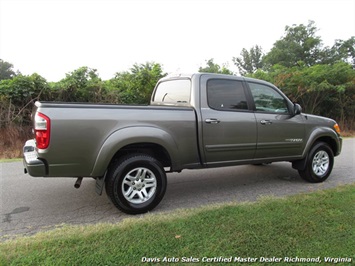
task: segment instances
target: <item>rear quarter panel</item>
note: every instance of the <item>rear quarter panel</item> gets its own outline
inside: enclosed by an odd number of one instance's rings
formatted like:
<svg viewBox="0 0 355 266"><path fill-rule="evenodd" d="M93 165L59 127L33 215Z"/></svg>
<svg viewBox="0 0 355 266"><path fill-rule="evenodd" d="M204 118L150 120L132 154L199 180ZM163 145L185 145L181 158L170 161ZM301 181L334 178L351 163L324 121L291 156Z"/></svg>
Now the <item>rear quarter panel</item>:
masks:
<svg viewBox="0 0 355 266"><path fill-rule="evenodd" d="M195 113L192 108L174 108L142 106L99 105L81 104L60 104L46 105L39 106L37 111L42 112L51 118L51 138L49 148L45 150L38 150L39 157L44 159L48 164L49 176L102 176L113 155L122 147L136 141L143 142L157 142L172 154L170 155L175 167L180 168L180 165L188 164L198 160Z"/></svg>

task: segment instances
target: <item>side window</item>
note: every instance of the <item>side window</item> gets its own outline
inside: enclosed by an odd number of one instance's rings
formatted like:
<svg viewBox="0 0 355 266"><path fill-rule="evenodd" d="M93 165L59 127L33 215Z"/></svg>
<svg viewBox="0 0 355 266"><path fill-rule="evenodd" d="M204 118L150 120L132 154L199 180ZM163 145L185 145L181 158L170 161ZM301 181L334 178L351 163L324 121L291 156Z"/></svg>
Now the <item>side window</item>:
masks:
<svg viewBox="0 0 355 266"><path fill-rule="evenodd" d="M170 103L174 104L181 103L189 103L190 101L191 81L188 79L182 79L180 80L170 80L159 83L154 95L153 102L160 103Z"/></svg>
<svg viewBox="0 0 355 266"><path fill-rule="evenodd" d="M207 92L208 104L210 108L223 111L248 110L248 107L246 97L243 86L241 81L230 80L226 79L212 79L207 82Z"/></svg>
<svg viewBox="0 0 355 266"><path fill-rule="evenodd" d="M276 113L288 113L288 110L286 101L282 95L281 95L276 91L270 87L262 84L254 83L248 83L253 97L256 109L256 111Z"/></svg>

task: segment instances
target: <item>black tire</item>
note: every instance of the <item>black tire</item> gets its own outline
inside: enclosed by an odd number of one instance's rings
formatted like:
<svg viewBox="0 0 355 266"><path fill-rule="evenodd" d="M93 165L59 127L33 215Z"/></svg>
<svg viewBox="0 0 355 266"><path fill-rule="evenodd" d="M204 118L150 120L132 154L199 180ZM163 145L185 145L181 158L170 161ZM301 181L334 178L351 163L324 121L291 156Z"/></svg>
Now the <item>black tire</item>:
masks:
<svg viewBox="0 0 355 266"><path fill-rule="evenodd" d="M163 167L159 161L149 155L141 154L135 154L133 155L128 155L115 162L109 169L106 177L105 184L106 193L115 206L120 210L128 214L139 214L147 212L156 207L160 202L165 194L167 183L166 175Z"/></svg>
<svg viewBox="0 0 355 266"><path fill-rule="evenodd" d="M304 170L298 170L301 177L305 180L312 183L319 183L324 181L328 178L331 173L333 167L334 161L334 155L332 150L329 145L323 142L316 142L309 152L308 156L306 160L306 166Z"/></svg>
<svg viewBox="0 0 355 266"><path fill-rule="evenodd" d="M271 164L271 162L269 163L265 163L251 164L254 166L266 166Z"/></svg>

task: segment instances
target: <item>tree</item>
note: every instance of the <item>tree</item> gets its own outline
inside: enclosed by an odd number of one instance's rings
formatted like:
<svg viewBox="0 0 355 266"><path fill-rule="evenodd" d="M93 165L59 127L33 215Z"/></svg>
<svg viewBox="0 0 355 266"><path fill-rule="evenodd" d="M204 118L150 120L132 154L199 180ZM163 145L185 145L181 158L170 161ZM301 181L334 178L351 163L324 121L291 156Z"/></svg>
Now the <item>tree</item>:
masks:
<svg viewBox="0 0 355 266"><path fill-rule="evenodd" d="M0 108L1 112L0 119L0 127L14 123L14 122L20 125L30 125L31 115L33 105L36 100L40 100L41 96L47 94L49 89L46 79L35 73L30 76L18 75L10 79L0 81Z"/></svg>
<svg viewBox="0 0 355 266"><path fill-rule="evenodd" d="M240 57L233 57L233 59L232 59L234 63L238 68L240 74L243 75L255 73L258 69L262 69L263 67L263 61L262 61L264 54L263 54L261 46L255 45L249 51L246 49L244 47L240 54L242 56Z"/></svg>
<svg viewBox="0 0 355 266"><path fill-rule="evenodd" d="M324 50L324 60L321 62L325 64L330 64L334 63L338 61L343 61L348 63L351 64L354 69L355 67L355 38L354 36L349 39L344 41L345 40L336 40L334 45L330 48L326 47Z"/></svg>
<svg viewBox="0 0 355 266"><path fill-rule="evenodd" d="M106 81L107 92L107 96L110 101L115 103L136 104L149 104L151 95L154 88L159 79L167 75L164 73L160 64L153 62L147 62L144 64L134 64L132 68L128 71L116 73L115 77L107 82Z"/></svg>
<svg viewBox="0 0 355 266"><path fill-rule="evenodd" d="M265 56L264 60L265 64L270 66L278 64L288 67L295 66L302 62L307 66L311 66L316 64L322 61L323 57L322 49L321 48L322 42L320 37L316 35L317 29L314 21L309 21L308 25L306 26L302 24L298 25L286 26L285 29L285 36L279 40L275 42L273 47L269 53Z"/></svg>
<svg viewBox="0 0 355 266"><path fill-rule="evenodd" d="M349 39L345 41L341 40L337 40L336 44L334 45L335 47L334 49L338 51L340 51L341 56L343 60L352 64L353 68L355 68L355 36L354 36Z"/></svg>
<svg viewBox="0 0 355 266"><path fill-rule="evenodd" d="M207 66L203 68L204 67L200 67L199 70L199 72L213 73L226 74L233 75L233 72L228 69L227 69L225 64L221 66L212 62L215 60L212 58L208 60L206 60L206 64Z"/></svg>
<svg viewBox="0 0 355 266"><path fill-rule="evenodd" d="M13 64L12 64L1 59L0 60L0 80L10 79L14 77L16 74L13 69Z"/></svg>
<svg viewBox="0 0 355 266"><path fill-rule="evenodd" d="M66 74L66 77L54 85L53 91L55 95L54 99L62 101L79 102L100 102L102 96L101 92L103 85L103 83L98 74L96 69L94 69L84 66Z"/></svg>
<svg viewBox="0 0 355 266"><path fill-rule="evenodd" d="M349 63L339 61L333 64L317 64L309 67L304 65L291 67L287 67L277 64L271 67L268 72L259 70L250 76L266 80L274 84L283 90L283 91L292 101L300 103L305 113L309 113L326 116L334 119L341 123L341 127L346 127L350 129L354 128L355 106L353 103L355 98L355 71Z"/></svg>

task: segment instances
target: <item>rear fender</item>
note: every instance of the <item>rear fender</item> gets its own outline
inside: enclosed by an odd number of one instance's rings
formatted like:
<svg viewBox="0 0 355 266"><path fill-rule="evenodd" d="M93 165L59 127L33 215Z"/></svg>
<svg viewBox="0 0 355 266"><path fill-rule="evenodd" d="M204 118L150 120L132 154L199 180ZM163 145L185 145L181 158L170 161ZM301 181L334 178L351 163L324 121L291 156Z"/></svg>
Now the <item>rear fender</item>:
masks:
<svg viewBox="0 0 355 266"><path fill-rule="evenodd" d="M105 173L112 159L119 150L128 145L140 143L148 143L157 144L165 148L169 155L171 159L173 169L179 168L180 164L179 156L178 155L179 151L178 146L173 137L167 132L159 128L146 126L141 126L137 127L130 127L124 128L114 132L106 139L102 145L95 162L94 166L92 170L91 176L103 176Z"/></svg>

